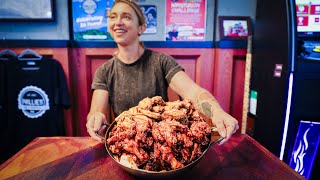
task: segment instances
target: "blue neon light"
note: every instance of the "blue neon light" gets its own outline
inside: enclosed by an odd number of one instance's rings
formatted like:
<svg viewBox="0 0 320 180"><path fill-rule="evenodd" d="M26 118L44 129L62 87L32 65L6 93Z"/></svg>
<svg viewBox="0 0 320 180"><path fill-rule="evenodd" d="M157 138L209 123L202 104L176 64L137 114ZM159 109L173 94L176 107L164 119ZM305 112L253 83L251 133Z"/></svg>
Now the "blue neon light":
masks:
<svg viewBox="0 0 320 180"><path fill-rule="evenodd" d="M318 150L320 138L320 122L301 121L299 125L299 127L295 141L294 148L291 155L289 166L291 167L297 172L306 178L309 179L312 169L313 164Z"/></svg>
<svg viewBox="0 0 320 180"><path fill-rule="evenodd" d="M280 160L283 160L283 157L286 143L288 127L290 114L291 104L292 91L293 83L293 73L290 73L289 82L288 94L287 105L285 120L283 135L282 140L280 155Z"/></svg>

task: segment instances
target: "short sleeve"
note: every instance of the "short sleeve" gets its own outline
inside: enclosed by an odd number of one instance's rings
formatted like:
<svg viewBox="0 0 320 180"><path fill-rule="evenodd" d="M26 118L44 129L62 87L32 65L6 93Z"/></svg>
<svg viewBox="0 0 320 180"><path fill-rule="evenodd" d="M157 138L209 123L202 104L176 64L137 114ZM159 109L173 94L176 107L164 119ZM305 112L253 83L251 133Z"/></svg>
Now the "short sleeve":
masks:
<svg viewBox="0 0 320 180"><path fill-rule="evenodd" d="M166 81L167 79L168 84L170 84L172 78L176 73L180 71L184 71L184 69L178 64L174 58L168 55L162 53L161 56L162 61L162 65L165 75Z"/></svg>
<svg viewBox="0 0 320 180"><path fill-rule="evenodd" d="M107 83L106 85L107 79L107 77L105 64L104 64L99 67L98 68L95 73L94 77L91 87L92 91L93 90L97 89L108 90Z"/></svg>

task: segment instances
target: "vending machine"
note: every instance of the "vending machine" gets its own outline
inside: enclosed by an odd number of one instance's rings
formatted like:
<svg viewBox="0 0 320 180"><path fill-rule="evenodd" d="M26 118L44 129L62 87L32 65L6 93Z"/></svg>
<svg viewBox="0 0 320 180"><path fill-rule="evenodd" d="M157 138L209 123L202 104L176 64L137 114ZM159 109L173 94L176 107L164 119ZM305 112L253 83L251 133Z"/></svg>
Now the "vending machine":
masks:
<svg viewBox="0 0 320 180"><path fill-rule="evenodd" d="M318 146L320 133L315 133L320 121L320 0L257 0L256 18L253 36L252 48L252 64L250 85L249 118L252 118L254 122L254 128L253 137L275 155L285 162L302 175L309 179L320 179L320 177L314 169L319 168L319 150ZM297 152L303 149L305 150L299 154Z"/></svg>

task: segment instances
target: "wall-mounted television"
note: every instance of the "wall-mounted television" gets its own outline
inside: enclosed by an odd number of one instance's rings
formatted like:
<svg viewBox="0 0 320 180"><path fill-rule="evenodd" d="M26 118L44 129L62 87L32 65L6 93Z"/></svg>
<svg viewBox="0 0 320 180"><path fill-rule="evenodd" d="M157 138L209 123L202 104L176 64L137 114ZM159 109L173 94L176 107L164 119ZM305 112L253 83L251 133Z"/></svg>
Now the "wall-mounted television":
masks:
<svg viewBox="0 0 320 180"><path fill-rule="evenodd" d="M54 20L54 1L52 0L0 0L1 3L0 8L0 20L3 21L50 21Z"/></svg>
<svg viewBox="0 0 320 180"><path fill-rule="evenodd" d="M320 37L320 0L295 0L296 4L296 14L297 30L298 36L303 37Z"/></svg>

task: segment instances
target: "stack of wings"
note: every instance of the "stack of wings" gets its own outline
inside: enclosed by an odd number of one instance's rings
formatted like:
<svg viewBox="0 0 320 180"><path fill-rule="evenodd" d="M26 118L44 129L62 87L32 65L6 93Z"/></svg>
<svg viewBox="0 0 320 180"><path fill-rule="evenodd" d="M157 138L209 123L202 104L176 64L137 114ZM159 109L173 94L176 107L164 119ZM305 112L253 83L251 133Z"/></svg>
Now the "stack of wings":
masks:
<svg viewBox="0 0 320 180"><path fill-rule="evenodd" d="M121 158L121 156L130 155L133 161L138 168L153 171L167 171L181 168L197 159L208 146L210 139L210 135L211 129L205 121L195 109L190 100L170 102L165 102L159 95L152 98L146 98L139 102L138 106L133 107L119 115L116 119L117 122L109 134L107 141L108 146L110 151L114 154L116 158Z"/></svg>

